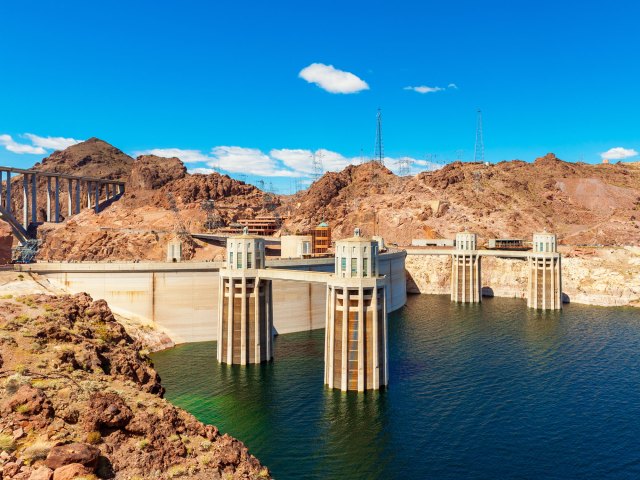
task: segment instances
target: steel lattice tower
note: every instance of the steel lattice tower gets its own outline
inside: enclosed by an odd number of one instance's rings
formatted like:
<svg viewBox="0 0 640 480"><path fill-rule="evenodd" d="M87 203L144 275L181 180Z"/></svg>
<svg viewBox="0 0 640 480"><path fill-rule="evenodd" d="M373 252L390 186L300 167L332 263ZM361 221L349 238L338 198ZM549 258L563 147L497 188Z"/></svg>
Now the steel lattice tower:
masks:
<svg viewBox="0 0 640 480"><path fill-rule="evenodd" d="M384 166L384 149L382 135L382 117L381 110L382 109L378 108L377 115L376 140L374 154L374 160Z"/></svg>
<svg viewBox="0 0 640 480"><path fill-rule="evenodd" d="M312 162L313 174L312 174L314 181L315 181L322 177L324 173L324 170L322 161L322 157L323 157L322 153L312 153L311 158L312 156Z"/></svg>
<svg viewBox="0 0 640 480"><path fill-rule="evenodd" d="M484 146L483 142L482 119L482 114L480 108L477 112L477 119L476 136L474 154L474 162L484 162Z"/></svg>

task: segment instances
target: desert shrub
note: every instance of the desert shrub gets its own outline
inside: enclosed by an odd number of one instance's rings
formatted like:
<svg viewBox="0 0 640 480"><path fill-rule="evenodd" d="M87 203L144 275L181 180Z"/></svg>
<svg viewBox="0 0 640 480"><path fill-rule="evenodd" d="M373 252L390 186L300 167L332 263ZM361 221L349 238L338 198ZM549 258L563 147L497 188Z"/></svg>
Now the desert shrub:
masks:
<svg viewBox="0 0 640 480"><path fill-rule="evenodd" d="M6 379L4 387L8 394L11 395L15 394L22 385L29 384L31 379L27 376L25 376L19 373L15 373L15 374L11 376Z"/></svg>
<svg viewBox="0 0 640 480"><path fill-rule="evenodd" d="M93 445L100 443L101 439L101 435L99 431L92 431L87 434L86 438L86 442Z"/></svg>
<svg viewBox="0 0 640 480"><path fill-rule="evenodd" d="M14 438L10 435L2 434L0 434L0 451L11 452L15 450L16 446Z"/></svg>
<svg viewBox="0 0 640 480"><path fill-rule="evenodd" d="M144 450L150 445L150 441L148 439L144 438L145 439L140 440L137 444L138 449L143 450Z"/></svg>
<svg viewBox="0 0 640 480"><path fill-rule="evenodd" d="M15 412L21 414L26 414L30 413L30 409L28 405L26 404L19 404L21 405L17 405L14 409Z"/></svg>
<svg viewBox="0 0 640 480"><path fill-rule="evenodd" d="M183 476L187 474L187 469L185 466L181 465L174 465L167 470L167 474L168 478L175 478Z"/></svg>
<svg viewBox="0 0 640 480"><path fill-rule="evenodd" d="M45 460L52 446L52 444L48 442L37 440L32 444L28 446L23 450L22 455L23 458L31 463L40 460Z"/></svg>

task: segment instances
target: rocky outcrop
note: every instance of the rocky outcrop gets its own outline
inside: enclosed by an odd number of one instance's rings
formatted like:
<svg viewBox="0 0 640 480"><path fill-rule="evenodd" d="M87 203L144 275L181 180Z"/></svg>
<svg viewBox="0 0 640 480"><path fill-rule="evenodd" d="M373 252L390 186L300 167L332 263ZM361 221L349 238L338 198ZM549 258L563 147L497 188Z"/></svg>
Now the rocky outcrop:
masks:
<svg viewBox="0 0 640 480"><path fill-rule="evenodd" d="M435 232L438 237L453 237L457 232L466 230L478 233L483 241L491 238L510 237L530 239L533 232L545 230L558 233L562 242L573 245L582 244L615 246L640 244L640 169L624 163L592 165L562 161L552 154L548 154L531 163L516 160L494 164L453 162L433 172L423 172L413 177L398 177L376 163L348 167L338 173L327 173L304 191L284 200L281 213L289 217L284 227L290 231L304 231L323 219L329 221L338 238L349 234L358 225L368 234L379 233L390 243L408 246L413 238L425 238L425 231Z"/></svg>
<svg viewBox="0 0 640 480"><path fill-rule="evenodd" d="M177 179L184 178L187 174L187 170L183 163L177 158L165 158L152 155L144 155L138 157L135 161L131 170L127 183L129 189L133 192L138 192L141 190L155 190Z"/></svg>
<svg viewBox="0 0 640 480"><path fill-rule="evenodd" d="M143 478L166 479L180 477L199 479L234 478L269 478L269 473L241 442L220 433L214 426L202 424L191 415L169 404L162 398L163 390L159 378L141 345L127 335L104 301L93 301L86 293L73 296L31 295L0 299L0 358L5 360L0 371L0 479L71 479L80 476L87 478Z"/></svg>
<svg viewBox="0 0 640 480"><path fill-rule="evenodd" d="M33 168L41 171L72 174L74 175L125 181L128 177L134 162L133 158L106 142L95 137L69 147L62 151L56 151L40 163L36 163Z"/></svg>

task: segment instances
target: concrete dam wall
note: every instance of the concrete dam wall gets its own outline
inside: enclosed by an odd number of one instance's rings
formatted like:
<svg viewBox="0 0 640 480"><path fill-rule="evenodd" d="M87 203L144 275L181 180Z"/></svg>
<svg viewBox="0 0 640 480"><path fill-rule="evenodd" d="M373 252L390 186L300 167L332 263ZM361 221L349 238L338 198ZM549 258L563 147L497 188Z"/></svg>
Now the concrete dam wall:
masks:
<svg viewBox="0 0 640 480"><path fill-rule="evenodd" d="M217 340L217 317L219 276L218 272L223 263L216 262L196 263L76 263L42 263L21 266L21 270L37 273L72 293L86 292L96 299L105 299L115 313L142 324L152 325L163 331L176 343L182 343ZM273 280L274 329L279 333L289 333L324 328L326 309L326 284L284 280ZM380 274L388 277L387 301L391 312L400 308L406 303L405 252L396 252L379 255ZM269 268L330 272L334 270L334 260L330 259L274 260L266 262Z"/></svg>

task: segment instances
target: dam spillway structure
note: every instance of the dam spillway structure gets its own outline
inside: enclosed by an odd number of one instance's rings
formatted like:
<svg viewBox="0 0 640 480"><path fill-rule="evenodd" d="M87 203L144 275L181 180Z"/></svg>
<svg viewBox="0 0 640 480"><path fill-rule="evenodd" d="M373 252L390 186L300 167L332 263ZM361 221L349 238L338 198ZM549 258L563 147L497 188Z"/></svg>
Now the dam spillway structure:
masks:
<svg viewBox="0 0 640 480"><path fill-rule="evenodd" d="M456 234L456 240L455 249L452 254L451 275L451 300L455 302L466 303L476 303L481 302L481 256L477 250L477 236L475 233L464 232Z"/></svg>
<svg viewBox="0 0 640 480"><path fill-rule="evenodd" d="M388 385L388 346L387 333L386 278L378 276L378 245L376 241L362 237L357 228L354 237L336 242L335 253L335 274L327 281L327 297L325 343L325 385L333 389L360 391L380 389Z"/></svg>
<svg viewBox="0 0 640 480"><path fill-rule="evenodd" d="M245 365L270 361L273 357L273 329L272 284L271 280L260 278L260 273L265 271L265 239L248 234L246 226L243 234L229 237L227 241L227 251L226 268L220 270L218 302L218 336L217 359L221 363Z"/></svg>
<svg viewBox="0 0 640 480"><path fill-rule="evenodd" d="M528 307L537 309L550 310L558 310L562 308L562 289L561 256L557 249L557 238L555 234L546 233L533 234L533 249L528 258Z"/></svg>

